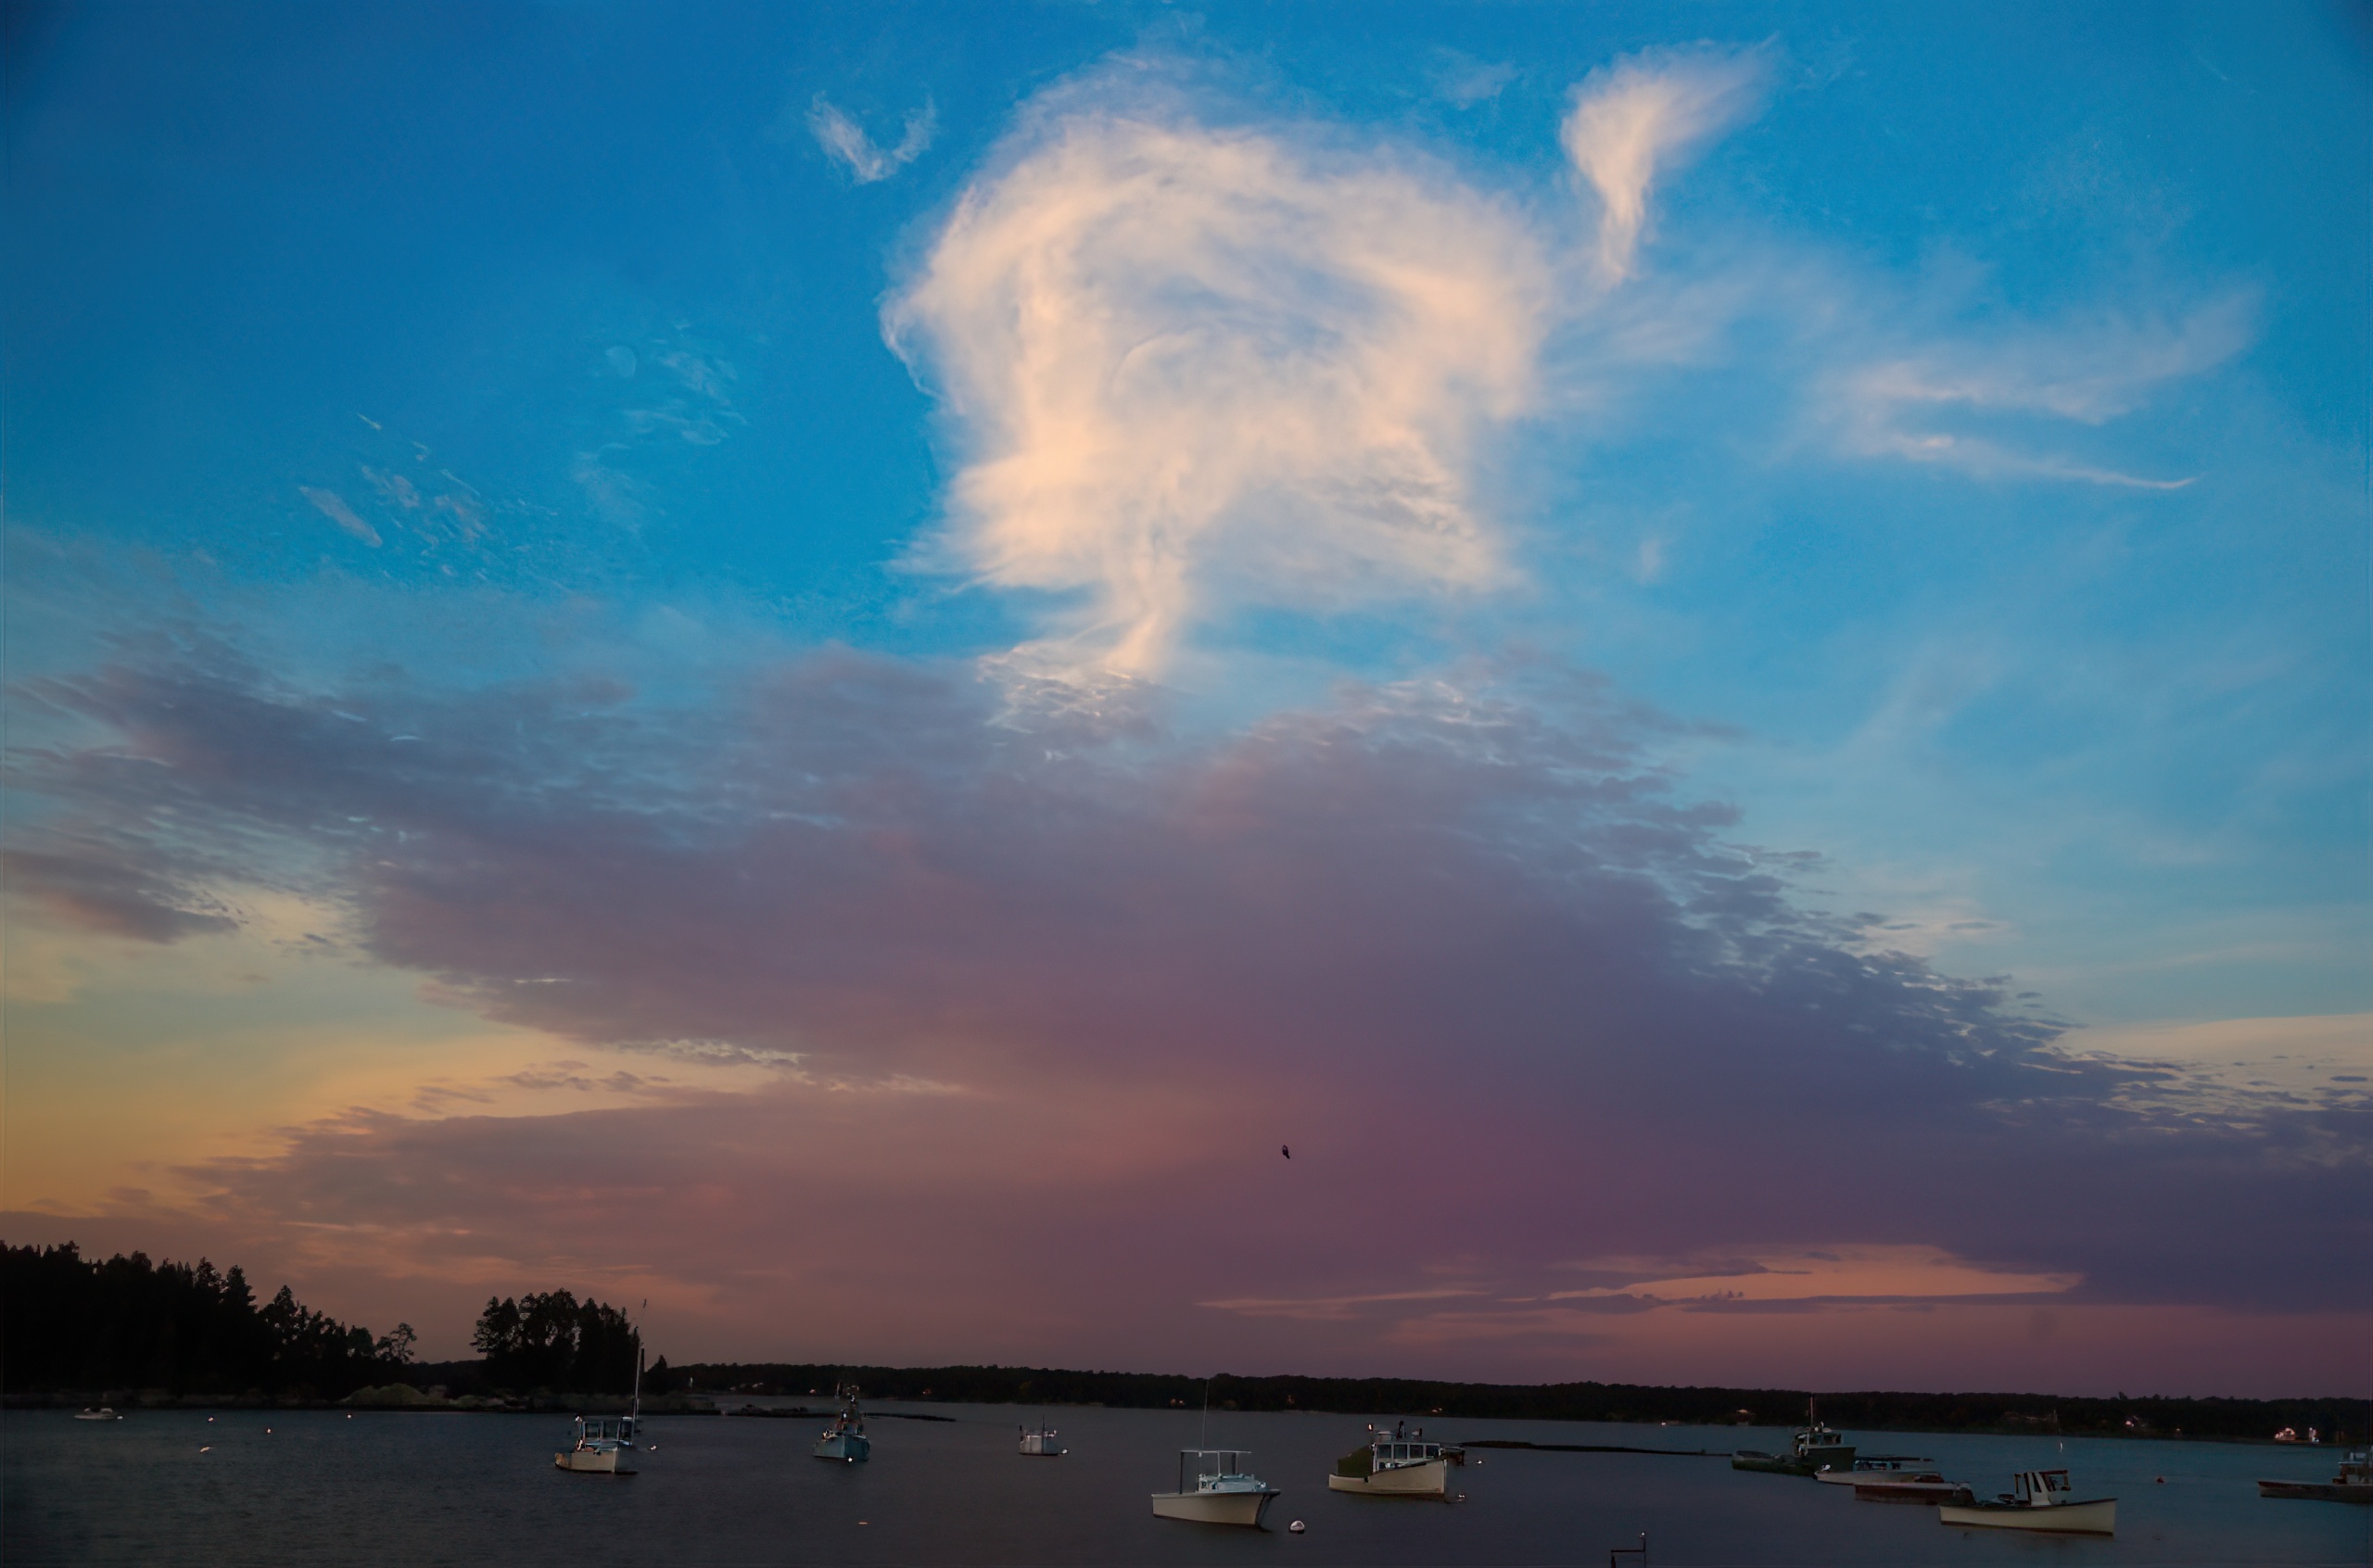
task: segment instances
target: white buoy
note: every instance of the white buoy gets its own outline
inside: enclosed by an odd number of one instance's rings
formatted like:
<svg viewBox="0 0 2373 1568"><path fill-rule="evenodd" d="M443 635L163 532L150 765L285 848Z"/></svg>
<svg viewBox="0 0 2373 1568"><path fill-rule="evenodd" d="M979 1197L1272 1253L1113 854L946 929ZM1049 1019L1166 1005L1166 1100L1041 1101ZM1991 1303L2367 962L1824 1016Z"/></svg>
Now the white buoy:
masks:
<svg viewBox="0 0 2373 1568"><path fill-rule="evenodd" d="M1300 1535L1305 1532L1306 1526L1304 1522L1300 1520L1294 1520L1288 1526L1289 1533Z"/></svg>

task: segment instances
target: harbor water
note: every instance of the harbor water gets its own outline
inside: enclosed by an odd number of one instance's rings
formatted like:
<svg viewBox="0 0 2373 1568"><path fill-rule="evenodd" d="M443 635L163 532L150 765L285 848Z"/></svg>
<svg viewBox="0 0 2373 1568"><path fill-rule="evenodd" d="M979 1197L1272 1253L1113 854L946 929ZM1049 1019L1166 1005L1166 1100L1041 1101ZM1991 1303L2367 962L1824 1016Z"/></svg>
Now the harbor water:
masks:
<svg viewBox="0 0 2373 1568"><path fill-rule="evenodd" d="M2173 1441L1850 1433L1865 1451L1919 1455L1984 1496L2006 1488L2011 1470L2065 1465L2081 1495L2119 1498L2114 1539L2044 1536L1942 1527L1932 1508L1860 1502L1846 1489L1793 1477L1732 1472L1723 1458L1684 1454L1477 1450L1451 1480L1466 1500L1448 1503L1331 1494L1324 1482L1334 1459L1365 1440L1366 1416L1212 1411L1209 1443L1251 1449L1257 1472L1283 1492L1263 1532L1155 1520L1148 1495L1173 1483L1176 1449L1199 1445L1200 1412L1060 1409L1046 1412L1070 1451L1056 1460L1021 1457L1015 1432L1036 1410L938 1404L874 1407L869 1463L821 1463L809 1453L825 1419L653 1416L636 1476L565 1474L552 1461L570 1433L566 1417L401 1412L137 1410L120 1423L78 1423L66 1411L8 1411L0 1429L0 1555L9 1564L1190 1564L1336 1565L1596 1564L1646 1533L1653 1568L1726 1564L2093 1568L2149 1564L2366 1564L2373 1510L2257 1498L2257 1478L2328 1479L2336 1450ZM1417 1416L1429 1436L1689 1450L1784 1447L1785 1430L1447 1420Z"/></svg>

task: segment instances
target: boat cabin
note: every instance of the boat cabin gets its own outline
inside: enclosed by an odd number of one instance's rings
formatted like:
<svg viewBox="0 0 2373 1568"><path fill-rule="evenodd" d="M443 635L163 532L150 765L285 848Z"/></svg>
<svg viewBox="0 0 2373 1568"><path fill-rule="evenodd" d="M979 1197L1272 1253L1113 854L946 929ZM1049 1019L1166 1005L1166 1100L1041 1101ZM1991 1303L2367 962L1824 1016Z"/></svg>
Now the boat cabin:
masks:
<svg viewBox="0 0 2373 1568"><path fill-rule="evenodd" d="M1444 1460L1446 1452L1443 1444L1425 1442L1422 1437L1422 1427L1410 1431L1403 1423L1396 1423L1390 1433L1371 1426L1369 1465L1371 1473Z"/></svg>
<svg viewBox="0 0 2373 1568"><path fill-rule="evenodd" d="M1439 1444L1417 1441L1397 1441L1380 1438L1373 1446L1374 1466L1378 1471L1441 1460L1444 1448Z"/></svg>
<svg viewBox="0 0 2373 1568"><path fill-rule="evenodd" d="M633 1441L636 1418L630 1415L623 1417L588 1417L580 1415L574 1419L575 1439L578 1447L615 1444L629 1444Z"/></svg>
<svg viewBox="0 0 2373 1568"><path fill-rule="evenodd" d="M2020 1506L2040 1508L2055 1506L2072 1500L2073 1491L2068 1470L2058 1469L2016 1473L2013 1477L2013 1492L2008 1499Z"/></svg>
<svg viewBox="0 0 2373 1568"><path fill-rule="evenodd" d="M1197 1449L1180 1451L1177 1492L1228 1492L1263 1489L1264 1484L1250 1473L1249 1450ZM1190 1473L1194 1479L1191 1489L1187 1484Z"/></svg>

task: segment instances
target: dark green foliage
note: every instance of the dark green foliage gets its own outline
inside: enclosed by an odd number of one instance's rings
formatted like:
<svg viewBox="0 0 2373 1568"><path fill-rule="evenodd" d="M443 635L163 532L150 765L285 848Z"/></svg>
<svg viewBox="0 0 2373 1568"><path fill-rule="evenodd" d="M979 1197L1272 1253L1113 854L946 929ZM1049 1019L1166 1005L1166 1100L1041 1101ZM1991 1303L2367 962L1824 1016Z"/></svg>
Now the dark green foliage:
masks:
<svg viewBox="0 0 2373 1568"><path fill-rule="evenodd" d="M1800 1425L1808 1396L1801 1391L1576 1384L1522 1385L1287 1376L1247 1378L1221 1374L1209 1381L1213 1409L1319 1410L1358 1415L1440 1413L1452 1418L1731 1423L1744 1409L1759 1426ZM2016 1394L1884 1393L1821 1394L1821 1419L1844 1430L2009 1431L2265 1439L2283 1426L2319 1428L2329 1442L2363 1442L2368 1410L2364 1399L2080 1398ZM1205 1397L1205 1379L1186 1376L995 1367L888 1368L793 1364L688 1364L675 1368L664 1388L770 1390L790 1395L830 1389L837 1379L857 1381L872 1398L1199 1409Z"/></svg>
<svg viewBox="0 0 2373 1568"><path fill-rule="evenodd" d="M474 1332L473 1344L485 1359L484 1380L494 1388L524 1393L535 1391L623 1394L632 1387L640 1338L624 1311L589 1298L581 1303L567 1290L489 1299Z"/></svg>
<svg viewBox="0 0 2373 1568"><path fill-rule="evenodd" d="M400 1373L412 1337L408 1324L383 1340L303 1307L286 1286L260 1308L240 1267L220 1274L209 1261L154 1264L141 1252L92 1262L70 1243L57 1247L0 1247L0 1387L10 1393L160 1388L178 1394L266 1394L333 1398Z"/></svg>

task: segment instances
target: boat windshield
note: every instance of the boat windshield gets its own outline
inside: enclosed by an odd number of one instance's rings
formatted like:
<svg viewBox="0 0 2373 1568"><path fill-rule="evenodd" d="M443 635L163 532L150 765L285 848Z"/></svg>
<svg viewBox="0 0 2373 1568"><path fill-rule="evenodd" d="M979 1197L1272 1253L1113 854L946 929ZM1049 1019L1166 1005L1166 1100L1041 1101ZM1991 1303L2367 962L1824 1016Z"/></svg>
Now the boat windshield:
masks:
<svg viewBox="0 0 2373 1568"><path fill-rule="evenodd" d="M1197 1490L1212 1490L1217 1483L1243 1481L1250 1478L1250 1452L1244 1450L1189 1449L1180 1453L1178 1491L1187 1491L1186 1477L1190 1474L1194 1477Z"/></svg>

